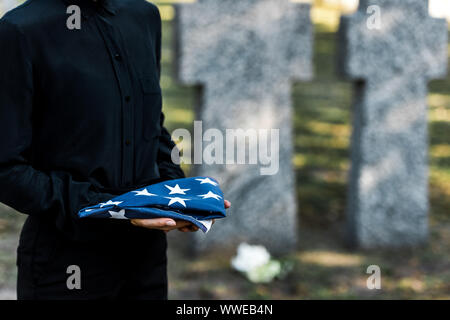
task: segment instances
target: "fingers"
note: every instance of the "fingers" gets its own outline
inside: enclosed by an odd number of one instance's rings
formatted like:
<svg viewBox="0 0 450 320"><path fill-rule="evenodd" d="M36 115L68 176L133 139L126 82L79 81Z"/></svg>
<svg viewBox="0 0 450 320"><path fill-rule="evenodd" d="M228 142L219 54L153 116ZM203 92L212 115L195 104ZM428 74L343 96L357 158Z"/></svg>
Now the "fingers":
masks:
<svg viewBox="0 0 450 320"><path fill-rule="evenodd" d="M132 219L131 222L133 225L149 229L154 229L161 230L167 232L175 229L188 228L193 225L192 223L184 220L176 220L168 218L156 218L154 219Z"/></svg>
<svg viewBox="0 0 450 320"><path fill-rule="evenodd" d="M154 219L132 219L131 223L136 226L151 229L156 229L168 232L172 230L177 229L182 232L195 232L199 230L199 228L190 222L183 220L176 220L168 218L156 218ZM231 202L228 200L224 200L224 207L227 209L231 207ZM213 219L212 223L214 224L215 220Z"/></svg>
<svg viewBox="0 0 450 320"><path fill-rule="evenodd" d="M132 219L131 222L133 225L146 228L153 229L159 229L169 227L175 227L177 224L175 220L168 218L158 218L154 219Z"/></svg>
<svg viewBox="0 0 450 320"><path fill-rule="evenodd" d="M198 227L192 224L191 225L178 229L179 231L184 232L196 232L200 229Z"/></svg>

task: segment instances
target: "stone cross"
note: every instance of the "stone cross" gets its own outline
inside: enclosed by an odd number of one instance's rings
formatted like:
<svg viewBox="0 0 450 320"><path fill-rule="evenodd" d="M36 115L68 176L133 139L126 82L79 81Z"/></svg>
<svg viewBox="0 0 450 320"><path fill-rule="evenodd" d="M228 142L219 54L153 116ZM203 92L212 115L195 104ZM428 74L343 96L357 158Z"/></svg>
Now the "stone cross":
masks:
<svg viewBox="0 0 450 320"><path fill-rule="evenodd" d="M428 226L427 217L428 207L428 171L427 167L428 149L427 126L427 82L431 79L445 77L447 61L447 26L445 20L431 18L428 14L428 0L361 0L358 10L354 15L342 17L340 31L340 64L345 75L357 83L353 122L354 126L352 141L352 163L350 175L348 217L349 231L353 244L364 248L408 246L418 245L426 241Z"/></svg>
<svg viewBox="0 0 450 320"><path fill-rule="evenodd" d="M260 162L250 165L202 164L196 168L195 174L216 177L220 182L226 197L233 203L226 220L220 221L211 230L207 241L203 241L203 235L195 235L196 242L195 247L201 250L211 247L232 247L243 241L267 246L274 253L287 252L295 247L297 235L295 177L291 163L293 146L292 133L291 82L298 80L309 80L312 76L312 27L309 15L310 5L292 3L288 0L200 0L196 3L176 6L177 64L178 79L184 84L203 86L201 101L197 116L202 121L203 131L214 128L225 134L227 129L259 130L279 129L279 169L274 175L262 175L260 169L265 166ZM278 143L278 139L271 140L269 135L270 146ZM224 158L231 157L230 152L224 151ZM195 147L200 145L199 139L194 139ZM253 144L247 152L256 151ZM251 140L249 136L241 132L243 136ZM260 138L258 143L264 143Z"/></svg>

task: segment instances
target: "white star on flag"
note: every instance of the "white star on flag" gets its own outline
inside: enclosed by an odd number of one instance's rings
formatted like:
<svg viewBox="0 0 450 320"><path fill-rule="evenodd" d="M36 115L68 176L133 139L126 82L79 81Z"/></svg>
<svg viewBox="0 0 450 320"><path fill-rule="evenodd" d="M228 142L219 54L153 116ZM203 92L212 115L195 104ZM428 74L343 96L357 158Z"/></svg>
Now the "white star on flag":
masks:
<svg viewBox="0 0 450 320"><path fill-rule="evenodd" d="M170 199L168 206L169 204L169 206L175 203L179 203L185 207L186 207L185 201L189 201L191 199L185 199L177 197L166 197L164 198Z"/></svg>
<svg viewBox="0 0 450 320"><path fill-rule="evenodd" d="M201 184L207 183L210 184L214 186L216 186L219 184L215 182L208 178L201 178L197 179L194 180L200 181L200 185Z"/></svg>
<svg viewBox="0 0 450 320"><path fill-rule="evenodd" d="M217 200L221 199L222 198L221 196L214 193L210 191L206 194L200 195L198 196L201 197L204 199L213 198Z"/></svg>
<svg viewBox="0 0 450 320"><path fill-rule="evenodd" d="M118 205L122 203L124 201L118 201L114 202L110 200L108 202L104 203L100 203L100 206L101 208L108 205Z"/></svg>
<svg viewBox="0 0 450 320"><path fill-rule="evenodd" d="M177 183L175 187L173 187L166 185L164 186L170 190L170 193L168 194L182 194L184 195L186 190L187 191L191 189L181 189L179 185Z"/></svg>
<svg viewBox="0 0 450 320"><path fill-rule="evenodd" d="M156 196L155 194L149 193L147 189L146 188L140 191L132 191L137 194L135 195L137 196Z"/></svg>
<svg viewBox="0 0 450 320"><path fill-rule="evenodd" d="M110 215L111 213L111 218L118 219L127 219L129 218L125 217L125 209L123 209L118 212L112 211L108 211Z"/></svg>

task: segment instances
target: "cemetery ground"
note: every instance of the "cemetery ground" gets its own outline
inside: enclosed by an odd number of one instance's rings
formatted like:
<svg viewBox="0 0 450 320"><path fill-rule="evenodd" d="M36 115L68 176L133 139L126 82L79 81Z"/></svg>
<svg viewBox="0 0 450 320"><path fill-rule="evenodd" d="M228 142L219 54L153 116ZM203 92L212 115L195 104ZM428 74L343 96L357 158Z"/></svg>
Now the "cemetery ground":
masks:
<svg viewBox="0 0 450 320"><path fill-rule="evenodd" d="M200 256L194 257L182 250L181 241L186 234L171 234L169 238L169 290L171 299L329 299L333 298L342 299L429 299L450 298L450 77L430 83L429 103L430 177L430 232L428 245L414 249L378 250L352 250L345 245L344 228L347 172L349 168L349 142L351 131L352 84L341 80L336 75L336 42L335 27L315 22L315 79L308 83L298 83L293 86L295 151L293 162L295 166L299 209L300 237L297 251L281 259L293 262L294 268L285 278L276 280L270 284L252 284L239 274L230 269L230 260L235 252L212 251ZM173 33L171 21L164 21L163 71L162 84L165 100L164 107L169 131L178 128L190 128L194 120L195 89L180 86L174 81L171 46ZM15 253L18 235L23 218L2 206L0 218L0 298L14 298L15 270ZM366 268L370 265L377 265L381 267L382 290L368 290L366 286ZM220 228L220 220L215 227Z"/></svg>

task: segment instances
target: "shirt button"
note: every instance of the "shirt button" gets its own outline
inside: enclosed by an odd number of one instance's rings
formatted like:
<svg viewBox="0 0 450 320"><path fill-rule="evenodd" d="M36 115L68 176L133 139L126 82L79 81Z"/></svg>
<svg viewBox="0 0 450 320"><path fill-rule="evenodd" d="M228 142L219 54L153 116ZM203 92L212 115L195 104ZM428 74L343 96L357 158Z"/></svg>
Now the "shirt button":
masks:
<svg viewBox="0 0 450 320"><path fill-rule="evenodd" d="M116 53L114 56L115 60L120 61L122 60L122 58L120 54Z"/></svg>
<svg viewBox="0 0 450 320"><path fill-rule="evenodd" d="M126 96L125 99L126 102L130 102L131 98L130 96Z"/></svg>
<svg viewBox="0 0 450 320"><path fill-rule="evenodd" d="M131 145L131 143L130 139L127 139L125 142L125 143L127 146Z"/></svg>

